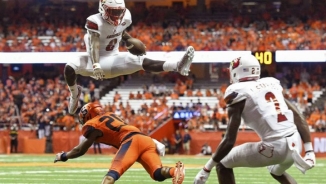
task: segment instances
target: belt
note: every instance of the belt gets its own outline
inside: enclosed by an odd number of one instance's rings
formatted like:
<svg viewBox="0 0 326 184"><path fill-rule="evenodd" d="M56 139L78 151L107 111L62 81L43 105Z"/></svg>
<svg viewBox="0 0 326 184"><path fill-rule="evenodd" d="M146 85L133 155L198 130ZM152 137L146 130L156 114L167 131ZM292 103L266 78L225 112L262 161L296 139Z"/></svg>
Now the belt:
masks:
<svg viewBox="0 0 326 184"><path fill-rule="evenodd" d="M143 133L139 132L132 132L128 134L121 140L120 144L121 143L135 135L144 135L145 136Z"/></svg>

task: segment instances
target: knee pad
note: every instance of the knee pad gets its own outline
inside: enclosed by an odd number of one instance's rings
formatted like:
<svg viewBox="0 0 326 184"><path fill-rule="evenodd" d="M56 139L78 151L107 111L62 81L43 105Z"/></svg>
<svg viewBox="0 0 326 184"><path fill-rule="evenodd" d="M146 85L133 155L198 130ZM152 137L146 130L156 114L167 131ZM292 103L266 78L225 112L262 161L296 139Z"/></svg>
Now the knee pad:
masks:
<svg viewBox="0 0 326 184"><path fill-rule="evenodd" d="M153 175L153 179L156 181L162 182L163 181L166 179L161 173L162 168L157 168L159 169L156 169Z"/></svg>
<svg viewBox="0 0 326 184"><path fill-rule="evenodd" d="M116 181L120 178L120 175L117 171L111 170L106 174L106 176L110 176L111 177Z"/></svg>

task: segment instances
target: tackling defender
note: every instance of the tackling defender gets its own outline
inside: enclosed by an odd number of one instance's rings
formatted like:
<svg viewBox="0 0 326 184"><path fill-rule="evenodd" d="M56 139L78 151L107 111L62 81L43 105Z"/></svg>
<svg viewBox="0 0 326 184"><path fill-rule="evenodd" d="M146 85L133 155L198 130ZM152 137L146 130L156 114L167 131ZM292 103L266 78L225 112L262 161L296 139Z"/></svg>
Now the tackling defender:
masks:
<svg viewBox="0 0 326 184"><path fill-rule="evenodd" d="M231 84L227 89L225 93L224 99L227 104L229 121L225 136L212 157L195 177L194 184L204 184L208 178L211 170L215 165L218 178L220 184L231 184L235 183L233 168L238 167L261 167L266 166L273 178L283 184L293 184L297 182L285 171L294 164L303 173L315 166L316 160L311 141L309 128L302 114L287 100L283 96L283 89L278 80L272 77L268 77L260 79L260 65L257 59L251 55L237 58L231 62L229 67ZM253 129L261 138L261 142L243 144L233 148L242 117L245 124ZM302 144L301 139L303 140L305 152L304 159L300 155L302 148Z"/></svg>
<svg viewBox="0 0 326 184"><path fill-rule="evenodd" d="M71 94L69 102L68 112L71 114L75 113L78 107L78 101L81 91L81 87L76 84L77 74L85 76L90 76L98 80L102 80L104 78L112 78L117 76L130 74L140 70L143 70L151 72L176 71L182 75L187 76L194 56L194 48L191 46L188 47L183 57L178 61L163 61L153 60L145 57L145 51L137 56L130 53L119 53L119 42L122 40L128 43L128 40L135 40L126 32L126 28L131 25L132 21L130 12L125 6L124 0L99 0L99 13L92 15L87 18L85 27L87 30L87 34L85 34L84 39L88 54L87 56L82 56L73 61L67 63L64 69L64 74L65 80L68 85Z"/></svg>
<svg viewBox="0 0 326 184"><path fill-rule="evenodd" d="M94 142L110 145L116 147L118 150L112 162L111 168L103 179L101 184L112 184L119 179L122 174L133 165L136 161L143 165L143 166L153 179L157 181L163 181L168 178L172 178L172 184L180 184L184 181L185 169L183 163L177 162L176 167L167 167L162 165L159 155L164 156L165 152L165 146L159 142L141 133L139 129L126 123L112 112L104 112L103 108L99 104L93 103L88 103L82 107L79 113L79 119L81 124L83 125L82 130L83 135L86 139L70 151L56 154L54 162L61 161L65 162L69 159L77 158L85 154L89 148L93 145Z"/></svg>

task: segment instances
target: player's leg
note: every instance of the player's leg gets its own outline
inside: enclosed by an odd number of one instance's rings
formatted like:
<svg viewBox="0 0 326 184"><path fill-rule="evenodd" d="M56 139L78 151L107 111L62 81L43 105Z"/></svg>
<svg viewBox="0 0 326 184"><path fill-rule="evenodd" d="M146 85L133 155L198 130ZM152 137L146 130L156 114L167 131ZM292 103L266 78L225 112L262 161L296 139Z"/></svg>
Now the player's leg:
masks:
<svg viewBox="0 0 326 184"><path fill-rule="evenodd" d="M232 168L226 168L222 163L218 163L216 166L216 170L218 178L220 184L235 184L235 180L234 173Z"/></svg>
<svg viewBox="0 0 326 184"><path fill-rule="evenodd" d="M294 179L294 178L289 175L289 174L285 172L286 173L281 174L283 175L278 176L271 173L272 177L280 183L283 184L297 184L297 183Z"/></svg>
<svg viewBox="0 0 326 184"><path fill-rule="evenodd" d="M143 69L146 71L153 72L172 71L176 71L180 73L182 75L187 76L189 72L190 69L189 69L193 59L194 55L194 48L191 46L189 46L186 51L186 52L180 61L163 61L153 60L148 58L144 58L142 65Z"/></svg>
<svg viewBox="0 0 326 184"><path fill-rule="evenodd" d="M84 76L91 76L92 74L92 68L91 61L88 61L88 56L81 56L75 60L67 63L65 66L64 71L64 77L69 89L71 95L70 96L68 111L70 114L74 114L78 108L78 104L79 98L81 94L82 89L80 85L79 87L76 82L77 80L77 75L80 74Z"/></svg>
<svg viewBox="0 0 326 184"><path fill-rule="evenodd" d="M175 71L176 71L183 75L188 75L189 69L194 56L194 51L193 47L189 47L183 57L180 61L162 61L145 58L145 56L135 56L129 53L120 53L114 56L110 56L104 60L100 59L100 64L105 74L106 72L105 78L112 78L117 76L131 74L141 70L152 72Z"/></svg>
<svg viewBox="0 0 326 184"><path fill-rule="evenodd" d="M132 137L132 138L126 141L121 145L114 158L111 165L110 169L102 181L102 184L109 184L113 183L120 178L120 176L136 162L139 156L138 150L139 146L139 144L137 140Z"/></svg>
<svg viewBox="0 0 326 184"><path fill-rule="evenodd" d="M272 177L280 183L283 184L295 184L297 183L294 178L292 178L288 173L284 172L293 165L293 160L290 152L286 155L285 162L282 162L284 163L268 166L267 168L269 171Z"/></svg>
<svg viewBox="0 0 326 184"><path fill-rule="evenodd" d="M283 162L279 164L273 165L267 167L272 177L280 183L285 184L295 184L297 183L294 178L289 175L289 174L285 171L293 165L294 161L292 157L292 151L297 150L300 154L302 150L301 139L299 133L295 133L291 136L286 138L287 143L287 147L281 147L280 149L286 150L286 153L284 153L285 158Z"/></svg>
<svg viewBox="0 0 326 184"><path fill-rule="evenodd" d="M281 183L289 184L293 184L297 183L294 178L289 175L289 174L285 172L288 169L293 165L294 161L292 155L293 151L298 151L300 154L302 150L302 144L300 134L297 132L293 134L292 135L285 138L287 144L283 150L285 150L285 158L282 163L277 164L268 166L267 168L274 179Z"/></svg>
<svg viewBox="0 0 326 184"><path fill-rule="evenodd" d="M138 162L142 164L145 169L150 175L153 180L158 181L164 181L165 179L172 178L172 183L175 184L180 184L183 182L185 174L185 170L184 166L182 162L177 162L175 167L171 167L163 166L162 165L160 158L156 150L156 146L155 144L150 137L145 136L141 137L142 141L140 142L147 142L151 144L145 148L144 146L145 151L141 154L138 160Z"/></svg>
<svg viewBox="0 0 326 184"><path fill-rule="evenodd" d="M222 159L218 169L220 169L218 176L220 181L226 181L225 183L229 183L227 181L231 181L235 180L233 174L231 174L231 170L226 169L232 169L236 167L262 167L275 164L282 163L284 159L284 154L286 154L286 150L283 150L279 148L281 144L286 145L285 138L284 141L275 141L270 143L262 142L251 143L247 143L234 147L227 156ZM225 172L227 174L221 174Z"/></svg>

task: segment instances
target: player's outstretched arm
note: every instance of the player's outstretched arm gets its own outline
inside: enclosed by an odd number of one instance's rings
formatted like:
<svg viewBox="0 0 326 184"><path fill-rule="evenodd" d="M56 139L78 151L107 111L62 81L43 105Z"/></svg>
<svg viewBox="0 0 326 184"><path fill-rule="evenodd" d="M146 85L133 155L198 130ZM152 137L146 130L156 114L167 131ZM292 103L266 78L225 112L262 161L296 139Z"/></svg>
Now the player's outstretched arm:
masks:
<svg viewBox="0 0 326 184"><path fill-rule="evenodd" d="M96 130L95 130L90 133L89 134L78 146L74 147L71 151L67 152L63 152L56 154L56 156L54 162L55 163L58 161L62 161L64 162L68 160L69 159L71 159L79 157L85 154L95 141L97 137L101 136L102 134L100 131Z"/></svg>
<svg viewBox="0 0 326 184"><path fill-rule="evenodd" d="M223 139L219 145L216 151L213 155L211 159L206 163L204 167L196 176L194 182L194 184L204 184L207 180L209 176L211 169L217 165L231 150L233 147L235 143L239 127L241 123L241 115L245 105L246 100L243 100L239 102L228 106L228 112L229 120L225 135Z"/></svg>
<svg viewBox="0 0 326 184"><path fill-rule="evenodd" d="M292 110L294 117L294 122L304 143L311 143L311 140L309 127L304 117L292 103L286 99L285 100L285 101L289 109ZM306 151L308 151L307 149Z"/></svg>
<svg viewBox="0 0 326 184"><path fill-rule="evenodd" d="M305 153L305 157L302 159L306 162L309 163L309 164L312 169L316 163L315 155L311 141L310 132L309 127L304 117L293 104L289 101L285 99L285 101L289 109L292 110L294 117L294 122L297 127L299 133L303 141L304 145Z"/></svg>
<svg viewBox="0 0 326 184"><path fill-rule="evenodd" d="M93 66L93 73L94 77L98 80L102 80L104 76L104 73L100 65L99 60L100 39L100 34L96 32L89 30L88 31L89 39L89 43L90 53L89 53Z"/></svg>

